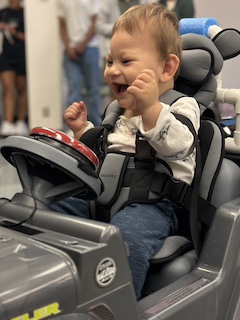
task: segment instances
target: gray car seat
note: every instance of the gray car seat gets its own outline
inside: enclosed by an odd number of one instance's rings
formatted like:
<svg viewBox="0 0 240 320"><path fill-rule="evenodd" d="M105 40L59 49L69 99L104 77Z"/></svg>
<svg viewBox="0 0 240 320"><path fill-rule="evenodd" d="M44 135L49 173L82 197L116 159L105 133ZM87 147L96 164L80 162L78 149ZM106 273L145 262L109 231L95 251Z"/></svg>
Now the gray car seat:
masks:
<svg viewBox="0 0 240 320"><path fill-rule="evenodd" d="M211 40L206 34L201 35L198 27L196 34L192 23L195 20L189 19L184 19L188 25L190 20L191 29L194 33L189 33L189 28L182 25L183 32L182 39L183 47L182 62L179 76L175 84L175 91L180 92L193 97L198 101L202 111L202 117L201 128L199 132L200 141L202 174L199 184L199 201L196 205L202 218L200 223L195 226L195 231L190 231L191 211L189 207L178 210L179 226L179 234L167 238L162 248L152 259L143 291L143 295L147 295L163 287L189 273L196 265L198 258L196 251L193 246L193 232L201 234L201 241L204 242L204 238L216 208L229 201L238 197L240 188L240 171L237 165L224 157L224 134L219 125L212 120L219 122L220 117L216 109L212 105L216 95L217 85L217 80L216 76L221 72L223 66L224 60L231 58L239 54L240 50L240 35L238 31L233 29L222 30ZM204 19L200 22L208 25L208 20Z"/></svg>

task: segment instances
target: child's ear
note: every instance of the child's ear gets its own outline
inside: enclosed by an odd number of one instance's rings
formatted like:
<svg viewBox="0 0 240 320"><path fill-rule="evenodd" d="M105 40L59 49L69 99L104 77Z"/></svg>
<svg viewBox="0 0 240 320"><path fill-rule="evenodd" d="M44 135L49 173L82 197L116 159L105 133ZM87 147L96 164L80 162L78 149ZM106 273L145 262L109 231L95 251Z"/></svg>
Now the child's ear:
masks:
<svg viewBox="0 0 240 320"><path fill-rule="evenodd" d="M174 79L174 77L178 69L180 61L178 57L174 54L170 54L168 58L165 60L164 61L163 70L162 68L162 72L160 75L160 79L159 77L160 82L165 83L169 81L170 80Z"/></svg>

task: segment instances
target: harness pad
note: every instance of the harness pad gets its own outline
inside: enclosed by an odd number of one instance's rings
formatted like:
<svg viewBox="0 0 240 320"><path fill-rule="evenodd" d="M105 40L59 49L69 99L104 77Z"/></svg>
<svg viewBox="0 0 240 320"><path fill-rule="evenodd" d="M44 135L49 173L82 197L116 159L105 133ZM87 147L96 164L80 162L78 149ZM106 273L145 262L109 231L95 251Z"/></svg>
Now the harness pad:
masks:
<svg viewBox="0 0 240 320"><path fill-rule="evenodd" d="M127 155L112 153L108 153L105 158L102 165L101 169L99 173L99 176L104 186L104 190L100 196L98 198L98 203L99 203L103 206L109 206L113 202L116 197L116 194L120 183L119 183L122 179L122 173L126 171L125 170L126 166L127 166L129 157L125 156Z"/></svg>

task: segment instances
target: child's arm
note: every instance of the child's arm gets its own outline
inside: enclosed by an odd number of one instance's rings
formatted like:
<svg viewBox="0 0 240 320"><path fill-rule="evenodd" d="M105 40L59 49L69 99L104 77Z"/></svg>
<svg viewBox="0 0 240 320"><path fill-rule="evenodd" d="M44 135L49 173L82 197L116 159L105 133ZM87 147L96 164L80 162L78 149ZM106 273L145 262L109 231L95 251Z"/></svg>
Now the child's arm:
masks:
<svg viewBox="0 0 240 320"><path fill-rule="evenodd" d="M159 102L159 88L157 78L154 72L149 69L144 69L133 82L131 86L126 90L134 96L137 110L142 117L142 122L140 126L140 131L149 141L152 146L156 151L159 157L171 160L176 160L183 159L188 155L193 143L193 136L187 126L180 121L176 119L173 113L178 113L187 117L193 124L197 132L199 128L200 116L199 106L195 99L187 97L180 99L171 106L163 106L163 104Z"/></svg>
<svg viewBox="0 0 240 320"><path fill-rule="evenodd" d="M75 102L70 106L66 109L64 116L64 120L67 126L73 131L75 139L79 140L82 135L86 130L89 124L87 120L87 109L85 103L82 101L78 102Z"/></svg>
<svg viewBox="0 0 240 320"><path fill-rule="evenodd" d="M184 97L177 100L172 106L164 105L160 116L157 121L156 126L152 129L148 131L145 131L144 128L140 128L141 133L148 138L150 143L157 153L158 157L168 160L179 160L184 158L189 155L189 151L192 147L194 137L188 127L181 122L182 121L177 120L173 113L181 114L187 117L192 123L197 133L200 125L200 109L198 104L194 98L188 97Z"/></svg>

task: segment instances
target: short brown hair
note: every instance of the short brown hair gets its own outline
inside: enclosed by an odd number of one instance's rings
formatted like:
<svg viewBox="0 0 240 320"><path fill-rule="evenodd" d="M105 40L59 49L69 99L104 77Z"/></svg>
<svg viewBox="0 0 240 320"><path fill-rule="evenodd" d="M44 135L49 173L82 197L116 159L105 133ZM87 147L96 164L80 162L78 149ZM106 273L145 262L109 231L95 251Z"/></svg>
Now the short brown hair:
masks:
<svg viewBox="0 0 240 320"><path fill-rule="evenodd" d="M181 40L179 34L179 28L178 19L176 15L170 11L160 4L140 4L131 7L119 17L113 28L112 35L119 30L124 30L132 35L136 30L143 30L147 27L152 37L156 42L157 49L160 55L163 59L167 59L170 54L175 54L180 60L181 56L182 47Z"/></svg>

